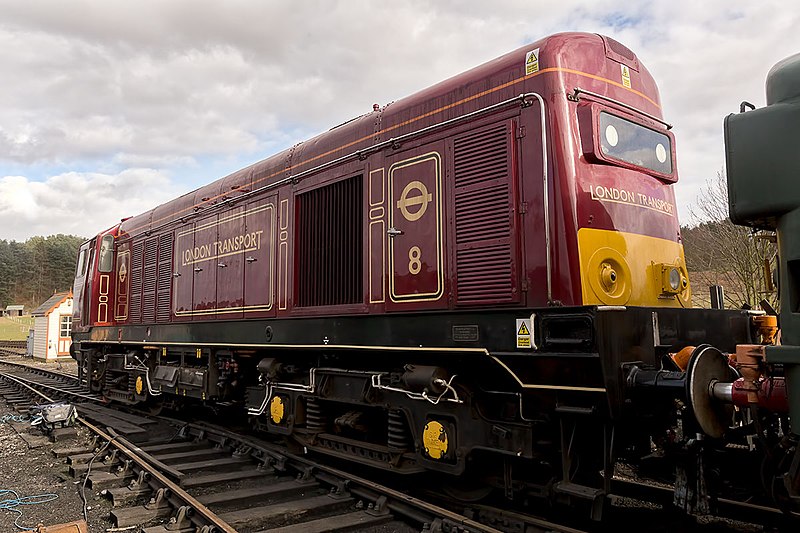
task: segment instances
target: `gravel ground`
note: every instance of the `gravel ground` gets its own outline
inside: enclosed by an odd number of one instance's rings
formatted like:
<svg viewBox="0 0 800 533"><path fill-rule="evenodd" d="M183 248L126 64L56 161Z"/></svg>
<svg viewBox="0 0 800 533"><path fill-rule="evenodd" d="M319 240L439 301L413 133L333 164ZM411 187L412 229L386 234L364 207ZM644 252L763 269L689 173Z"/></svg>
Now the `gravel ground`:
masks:
<svg viewBox="0 0 800 533"><path fill-rule="evenodd" d="M77 436L54 443L35 428L31 428L28 422L18 423L9 418L20 414L0 399L0 454L0 490L13 490L21 497L29 498L41 495L50 494L54 496L40 498L51 500L40 503L15 507L23 512L22 516L0 504L0 531L9 532L20 530L13 522L30 529L38 524L50 525L83 519L83 503L79 495L80 484L68 474L68 466L63 458L56 458L52 449L88 446L89 431L84 428L77 428ZM89 524L91 533L103 533L112 526L108 519L110 504L99 495L87 490ZM67 373L75 372L76 366L73 360L56 363L33 362L27 358L5 357L2 359L57 370ZM16 497L11 493L1 493L0 500L10 500Z"/></svg>

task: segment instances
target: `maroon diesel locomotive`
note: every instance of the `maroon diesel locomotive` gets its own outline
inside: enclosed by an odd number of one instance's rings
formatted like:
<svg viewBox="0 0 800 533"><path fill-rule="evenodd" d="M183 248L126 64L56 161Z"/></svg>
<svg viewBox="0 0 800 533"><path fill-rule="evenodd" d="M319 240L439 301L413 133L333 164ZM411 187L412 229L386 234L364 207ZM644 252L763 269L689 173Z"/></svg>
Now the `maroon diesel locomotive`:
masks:
<svg viewBox="0 0 800 533"><path fill-rule="evenodd" d="M731 353L737 343L757 342L753 319L748 313L690 309L690 291L673 192L676 176L674 137L662 117L657 85L635 54L615 40L594 34L566 33L549 37L372 112L104 231L81 246L76 279L73 352L87 386L123 403L195 400L242 405L260 428L313 450L404 473L438 471L502 490L510 497L540 496L590 504L596 515L610 489L616 461L643 464L655 447L674 451L679 472L689 437L702 428L705 404L691 403L676 385L686 366L668 354L705 342Z"/></svg>

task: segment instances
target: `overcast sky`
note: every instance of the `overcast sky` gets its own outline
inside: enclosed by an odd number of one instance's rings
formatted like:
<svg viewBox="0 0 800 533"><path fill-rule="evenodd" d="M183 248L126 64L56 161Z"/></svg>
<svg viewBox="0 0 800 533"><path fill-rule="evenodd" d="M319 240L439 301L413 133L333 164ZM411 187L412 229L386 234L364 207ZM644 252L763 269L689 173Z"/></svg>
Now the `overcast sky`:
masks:
<svg viewBox="0 0 800 533"><path fill-rule="evenodd" d="M38 1L0 0L0 239L25 240L31 236L67 233L89 236L117 222L209 182L364 112L402 97L552 33L563 31L587 31L608 34L633 50L659 83L666 120L675 125L680 181L675 190L683 223L690 222L689 211L702 184L723 168L722 119L744 100L764 106L764 80L769 68L782 58L800 51L800 3L781 1L684 0L637 2L633 0L423 1L335 1L71 0Z"/></svg>

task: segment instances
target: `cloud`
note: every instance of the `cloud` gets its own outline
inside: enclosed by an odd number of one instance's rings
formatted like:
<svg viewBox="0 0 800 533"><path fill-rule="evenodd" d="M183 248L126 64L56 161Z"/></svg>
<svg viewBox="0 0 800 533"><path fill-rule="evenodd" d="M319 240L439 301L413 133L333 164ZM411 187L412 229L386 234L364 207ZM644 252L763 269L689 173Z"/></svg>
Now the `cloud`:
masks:
<svg viewBox="0 0 800 533"><path fill-rule="evenodd" d="M0 239L13 240L24 240L33 235L47 235L57 233L72 234L89 237L119 222L121 217L134 215L151 208L172 198L180 192L163 173L149 169L128 169L118 174L84 173L71 172L54 176L43 182L31 181L23 176L7 176L0 178Z"/></svg>
<svg viewBox="0 0 800 533"><path fill-rule="evenodd" d="M666 120L675 124L681 181L675 190L683 219L700 186L723 166L721 120L745 98L763 106L764 76L773 63L795 51L796 27L800 26L800 8L773 0L757 3L676 0L672 2L604 0L588 3L576 0L472 2L411 0L393 4L356 0L340 1L274 2L186 0L142 0L133 4L95 0L23 2L0 0L0 71L5 72L0 97L0 175L26 175L28 191L42 175L49 182L78 169L85 175L121 176L144 168L196 188L230 171L225 162L253 162L370 110L373 103L386 104L559 30L581 30L608 34L634 50L659 83ZM46 226L30 225L48 233Z"/></svg>

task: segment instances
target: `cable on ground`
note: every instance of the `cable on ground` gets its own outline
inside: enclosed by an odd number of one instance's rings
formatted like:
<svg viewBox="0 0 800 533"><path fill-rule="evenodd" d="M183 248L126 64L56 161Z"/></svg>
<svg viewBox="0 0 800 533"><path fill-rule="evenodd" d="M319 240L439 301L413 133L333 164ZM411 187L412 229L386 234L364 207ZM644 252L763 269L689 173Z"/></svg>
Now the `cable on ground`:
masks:
<svg viewBox="0 0 800 533"><path fill-rule="evenodd" d="M7 489L0 489L0 497L8 493L13 494L15 498L0 500L0 510L5 510L17 513L18 515L13 524L21 530L32 531L34 528L24 526L18 523L24 514L20 507L44 503L58 499L58 494L48 493L32 496L21 496L15 490Z"/></svg>
<svg viewBox="0 0 800 533"><path fill-rule="evenodd" d="M0 417L0 423L16 422L19 423L25 422L29 420L27 415L19 415L7 414Z"/></svg>

